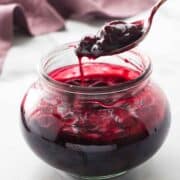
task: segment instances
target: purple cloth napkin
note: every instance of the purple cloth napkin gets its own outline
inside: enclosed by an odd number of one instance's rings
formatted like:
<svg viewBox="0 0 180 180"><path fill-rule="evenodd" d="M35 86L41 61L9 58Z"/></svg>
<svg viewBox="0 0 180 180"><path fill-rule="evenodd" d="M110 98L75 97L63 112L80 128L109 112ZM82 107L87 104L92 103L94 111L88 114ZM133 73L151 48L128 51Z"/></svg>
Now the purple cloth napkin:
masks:
<svg viewBox="0 0 180 180"><path fill-rule="evenodd" d="M98 16L105 17L123 18L132 16L152 6L156 0L0 0L0 70L2 69L3 63L8 50L11 46L13 35L13 31L16 25L21 29L27 32L31 35L37 35L54 31L56 31L64 27L64 19L69 18L81 18Z"/></svg>

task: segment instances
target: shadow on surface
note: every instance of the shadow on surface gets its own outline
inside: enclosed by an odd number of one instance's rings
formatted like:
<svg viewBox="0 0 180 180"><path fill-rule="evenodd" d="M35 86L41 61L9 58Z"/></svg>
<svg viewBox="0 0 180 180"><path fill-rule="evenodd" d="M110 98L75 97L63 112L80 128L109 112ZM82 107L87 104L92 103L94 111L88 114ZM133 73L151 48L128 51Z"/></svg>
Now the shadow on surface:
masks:
<svg viewBox="0 0 180 180"><path fill-rule="evenodd" d="M80 180L80 178L74 177L71 176L61 171L57 171L47 167L47 169L41 169L41 173L42 173L44 174L39 177L42 177L37 179L39 180ZM136 169L136 170L131 171L124 175L114 178L108 179L111 180L140 180L138 174L139 170Z"/></svg>
<svg viewBox="0 0 180 180"><path fill-rule="evenodd" d="M121 176L114 178L108 179L111 180L153 180L159 180L161 175L161 173L159 173L159 167L155 161L150 160L149 162L145 163L142 165L129 171L125 174ZM37 180L80 180L80 178L76 178L69 175L62 171L59 171L52 168L50 168L47 166L42 166L44 167L40 167L38 171L38 174L35 175L35 177L40 177L42 178L37 178Z"/></svg>

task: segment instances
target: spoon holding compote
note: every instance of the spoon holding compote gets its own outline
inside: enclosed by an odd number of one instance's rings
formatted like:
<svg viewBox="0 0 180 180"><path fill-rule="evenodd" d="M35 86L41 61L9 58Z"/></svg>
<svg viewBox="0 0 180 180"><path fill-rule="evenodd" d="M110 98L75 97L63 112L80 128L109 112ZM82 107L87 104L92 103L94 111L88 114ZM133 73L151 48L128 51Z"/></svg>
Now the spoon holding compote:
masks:
<svg viewBox="0 0 180 180"><path fill-rule="evenodd" d="M86 56L92 58L96 58L100 56L116 54L117 53L121 53L137 46L140 42L144 40L151 28L154 17L156 13L161 6L163 4L168 0L158 0L156 4L149 10L145 13L145 18L143 18L139 20L129 22L127 19L127 21L123 21L119 20L112 21L104 25L95 36L85 36L80 42L76 50L77 55L81 57Z"/></svg>

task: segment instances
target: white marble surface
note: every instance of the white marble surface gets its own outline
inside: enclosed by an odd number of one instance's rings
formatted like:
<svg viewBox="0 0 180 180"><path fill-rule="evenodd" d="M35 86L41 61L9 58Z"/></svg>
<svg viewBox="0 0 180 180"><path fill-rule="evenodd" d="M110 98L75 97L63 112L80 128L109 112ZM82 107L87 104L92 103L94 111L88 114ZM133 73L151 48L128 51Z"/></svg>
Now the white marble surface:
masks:
<svg viewBox="0 0 180 180"><path fill-rule="evenodd" d="M0 78L0 115L1 119L0 130L0 180L72 180L72 178L63 173L58 174L55 170L48 166L34 155L26 144L21 134L19 123L19 108L22 97L29 85L37 78L36 67L40 59L50 50L59 44L62 44L66 42L77 40L85 34L96 32L98 27L94 22L94 25L89 25L72 21L67 21L67 31L53 33L34 38L30 38L23 35L16 35L14 40L13 47L9 53L5 64L4 71ZM141 166L131 171L126 175L116 180L179 180L180 178L180 121L180 64L180 20L179 0L171 0L162 8L160 13L158 14L154 23L153 28L147 39L142 43L141 48L142 49L151 56L154 66L153 78L156 80L165 91L170 101L172 112L172 123L169 135L165 143L158 153L150 160Z"/></svg>

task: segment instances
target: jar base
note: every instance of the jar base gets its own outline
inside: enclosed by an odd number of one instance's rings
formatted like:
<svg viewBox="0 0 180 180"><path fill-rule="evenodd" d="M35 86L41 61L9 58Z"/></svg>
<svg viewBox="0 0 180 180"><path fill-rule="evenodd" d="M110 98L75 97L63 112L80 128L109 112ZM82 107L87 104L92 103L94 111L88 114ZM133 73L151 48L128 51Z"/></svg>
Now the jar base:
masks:
<svg viewBox="0 0 180 180"><path fill-rule="evenodd" d="M126 171L119 173L110 175L102 176L89 176L91 177L87 176L80 176L72 175L72 174L70 175L76 178L80 179L84 180L82 179L87 180L104 180L113 178L121 176L127 173L127 171Z"/></svg>

